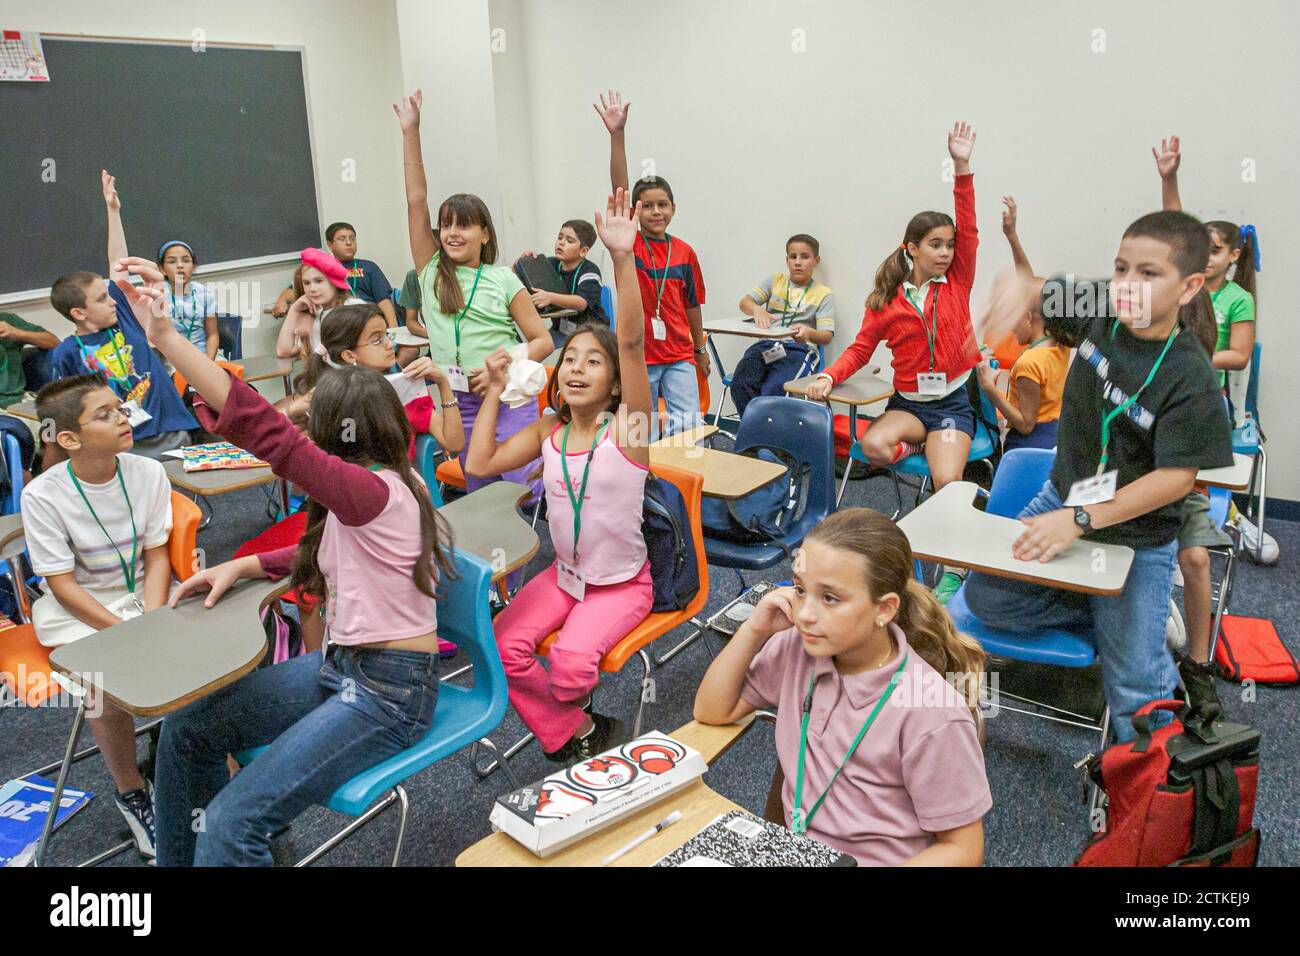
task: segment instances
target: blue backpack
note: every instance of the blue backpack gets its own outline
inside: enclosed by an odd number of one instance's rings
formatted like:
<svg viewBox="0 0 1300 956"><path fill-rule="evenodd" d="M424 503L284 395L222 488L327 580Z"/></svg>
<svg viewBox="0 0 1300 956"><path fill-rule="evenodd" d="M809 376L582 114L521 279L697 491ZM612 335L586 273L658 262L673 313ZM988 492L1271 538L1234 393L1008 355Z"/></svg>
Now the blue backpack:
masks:
<svg viewBox="0 0 1300 956"><path fill-rule="evenodd" d="M704 498L702 508L702 524L711 537L746 543L771 542L784 536L786 530L797 517L799 501L799 484L803 470L799 462L784 451L760 446L737 453L784 466L787 472L738 500Z"/></svg>
<svg viewBox="0 0 1300 956"><path fill-rule="evenodd" d="M694 545L691 536L689 517L683 496L674 484L649 474L645 487L642 530L650 561L653 590L652 612L683 610L699 592L700 580Z"/></svg>

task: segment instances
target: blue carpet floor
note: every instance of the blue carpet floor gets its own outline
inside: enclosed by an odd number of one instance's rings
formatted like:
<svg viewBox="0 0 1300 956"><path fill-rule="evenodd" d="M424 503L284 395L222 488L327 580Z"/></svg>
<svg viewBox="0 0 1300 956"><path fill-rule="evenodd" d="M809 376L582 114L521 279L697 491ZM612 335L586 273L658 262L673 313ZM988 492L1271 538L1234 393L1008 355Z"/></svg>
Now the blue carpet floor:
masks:
<svg viewBox="0 0 1300 956"><path fill-rule="evenodd" d="M1072 765L1095 747L1095 738L1084 731L1005 712L989 722L985 757L995 805L985 819L988 866L1067 865L1089 835L1080 774ZM1253 725L1263 734L1262 768L1255 820L1263 835L1260 865L1300 864L1300 749L1295 730L1300 724L1300 689L1259 688L1252 700L1238 686L1218 683L1229 717ZM461 851L489 833L488 816L493 800L507 785L499 773L481 781L471 770L466 753L450 757L407 782L411 805L403 865L450 865ZM1293 653L1300 654L1300 524L1272 520L1267 528L1280 544L1282 558L1269 568L1242 561L1231 610L1238 614L1271 618ZM59 758L71 723L71 710L7 708L0 715L0 782ZM71 784L101 795L57 834L50 853L53 864L74 863L109 845L125 827L110 798L111 784L101 758L91 758L74 768ZM770 725L760 724L705 776L710 786L741 805L761 814L775 765ZM710 658L703 643L699 642L655 673L654 700L648 711L647 728L669 731L690 719L694 692ZM1001 689L1077 708L1097 708L1101 695L1096 672L1061 671L1020 665L997 673ZM256 489L217 499L213 524L198 538L211 564L229 557L241 542L268 525L263 491ZM386 861L395 835L396 815L388 813L323 860L334 865L375 865ZM601 683L596 707L630 719L637 699L640 668L634 663ZM291 829L290 849L305 854L347 820L317 807L304 814ZM893 511L893 494L887 479L851 482L845 503ZM521 780L537 779L552 769L534 743L512 762ZM710 613L736 595L736 575L728 569L713 568ZM523 734L522 724L511 711L492 737L502 746ZM545 533L541 551L528 570L532 574L553 560ZM747 577L747 581L787 579L788 565ZM141 865L133 853L117 857L113 865ZM685 633L680 631L659 641L660 652ZM462 661L443 662L450 669Z"/></svg>

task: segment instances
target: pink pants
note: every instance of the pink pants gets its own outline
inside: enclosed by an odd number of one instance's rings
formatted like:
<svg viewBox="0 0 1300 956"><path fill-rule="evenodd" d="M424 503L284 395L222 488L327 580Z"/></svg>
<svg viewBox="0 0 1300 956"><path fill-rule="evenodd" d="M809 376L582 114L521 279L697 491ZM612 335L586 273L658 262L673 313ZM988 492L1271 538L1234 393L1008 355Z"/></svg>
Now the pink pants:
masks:
<svg viewBox="0 0 1300 956"><path fill-rule="evenodd" d="M496 640L508 681L509 699L518 714L548 753L558 750L575 734L585 719L581 703L598 683L600 658L649 615L653 600L649 562L634 578L614 585L587 585L584 601L578 602L559 588L554 564L528 582L494 621ZM549 672L535 653L546 637L558 629L560 634L548 653Z"/></svg>

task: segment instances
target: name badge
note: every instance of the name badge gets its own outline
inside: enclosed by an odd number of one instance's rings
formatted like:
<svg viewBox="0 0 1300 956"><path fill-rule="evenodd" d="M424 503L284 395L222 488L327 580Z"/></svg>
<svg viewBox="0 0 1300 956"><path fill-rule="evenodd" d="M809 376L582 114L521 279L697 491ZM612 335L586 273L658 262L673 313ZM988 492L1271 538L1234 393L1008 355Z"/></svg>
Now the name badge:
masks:
<svg viewBox="0 0 1300 956"><path fill-rule="evenodd" d="M133 429L152 420L152 416L140 406L138 400L130 400L122 404L122 410L127 416L128 422Z"/></svg>
<svg viewBox="0 0 1300 956"><path fill-rule="evenodd" d="M578 601L583 601L585 594L585 575L580 569L565 562L557 559L557 583L561 590Z"/></svg>
<svg viewBox="0 0 1300 956"><path fill-rule="evenodd" d="M667 339L667 333L666 324L658 314L652 320L652 325L653 339L663 341Z"/></svg>
<svg viewBox="0 0 1300 956"><path fill-rule="evenodd" d="M462 367L455 365L450 365L444 370L450 387L453 391L462 392L469 392L469 385L468 378Z"/></svg>
<svg viewBox="0 0 1300 956"><path fill-rule="evenodd" d="M787 355L786 351L783 345L779 342L775 342L772 346L761 353L764 362L769 365L782 359Z"/></svg>
<svg viewBox="0 0 1300 956"><path fill-rule="evenodd" d="M1099 475L1073 482L1064 505L1068 506L1082 506L1105 503L1114 499L1117 488L1117 470L1112 470Z"/></svg>
<svg viewBox="0 0 1300 956"><path fill-rule="evenodd" d="M948 389L948 382L946 373L940 372L927 372L917 374L918 390L919 394L924 395L942 396L946 394Z"/></svg>

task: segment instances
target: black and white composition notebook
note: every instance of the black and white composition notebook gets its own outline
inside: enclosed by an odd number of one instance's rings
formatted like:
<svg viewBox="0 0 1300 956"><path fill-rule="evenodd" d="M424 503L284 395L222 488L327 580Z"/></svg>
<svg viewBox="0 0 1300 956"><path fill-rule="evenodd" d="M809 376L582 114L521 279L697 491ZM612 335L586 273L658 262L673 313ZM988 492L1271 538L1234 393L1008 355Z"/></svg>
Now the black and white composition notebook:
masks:
<svg viewBox="0 0 1300 956"><path fill-rule="evenodd" d="M704 866L747 867L854 867L857 863L853 857L827 845L741 811L731 811L715 820L680 847L657 862L656 867Z"/></svg>

